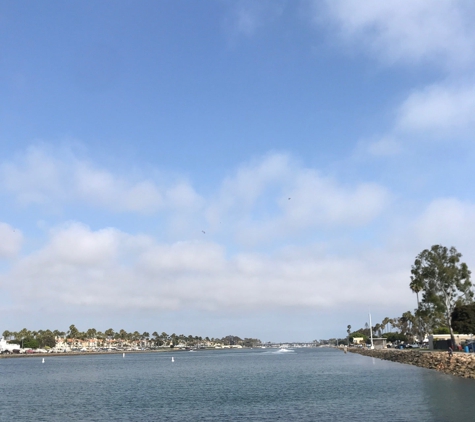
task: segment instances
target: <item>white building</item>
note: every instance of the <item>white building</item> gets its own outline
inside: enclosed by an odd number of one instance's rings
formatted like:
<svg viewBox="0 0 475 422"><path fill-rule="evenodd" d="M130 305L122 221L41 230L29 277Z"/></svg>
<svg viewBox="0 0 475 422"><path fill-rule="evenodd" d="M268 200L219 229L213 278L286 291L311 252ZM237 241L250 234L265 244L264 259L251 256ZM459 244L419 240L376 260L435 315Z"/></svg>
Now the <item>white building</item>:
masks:
<svg viewBox="0 0 475 422"><path fill-rule="evenodd" d="M2 336L0 339L0 352L8 351L11 352L14 350L20 350L20 345L16 344L9 344Z"/></svg>

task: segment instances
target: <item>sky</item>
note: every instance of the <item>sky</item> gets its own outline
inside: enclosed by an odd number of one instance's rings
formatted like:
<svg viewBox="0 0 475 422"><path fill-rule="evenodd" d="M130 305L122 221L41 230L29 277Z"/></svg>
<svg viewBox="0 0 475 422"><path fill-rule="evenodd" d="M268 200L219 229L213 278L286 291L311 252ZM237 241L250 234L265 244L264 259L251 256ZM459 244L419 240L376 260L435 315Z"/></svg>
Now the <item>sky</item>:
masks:
<svg viewBox="0 0 475 422"><path fill-rule="evenodd" d="M468 0L429 1L425 0L326 0L89 1L73 2L4 0L0 10L0 331L27 329L107 328L218 337L230 334L270 341L303 341L346 336L346 326L364 327L370 311L374 323L416 308L416 298L409 288L411 266L417 254L433 245L455 246L470 268L474 268L475 208L474 180L475 136L475 3Z"/></svg>

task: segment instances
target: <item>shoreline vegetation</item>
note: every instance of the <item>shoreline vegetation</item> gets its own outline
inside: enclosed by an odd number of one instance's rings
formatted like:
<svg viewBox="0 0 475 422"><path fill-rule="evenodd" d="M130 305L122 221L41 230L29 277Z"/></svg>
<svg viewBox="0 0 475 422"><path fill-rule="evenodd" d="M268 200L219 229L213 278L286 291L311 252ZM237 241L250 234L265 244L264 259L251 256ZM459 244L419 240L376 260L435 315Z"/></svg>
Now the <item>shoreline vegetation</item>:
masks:
<svg viewBox="0 0 475 422"><path fill-rule="evenodd" d="M328 343L333 345L346 344L372 345L371 339L375 336L386 340L387 344L393 347L405 346L420 347L429 343L429 336L433 335L434 344L430 346L436 349L446 350L469 346L473 352L475 328L475 295L471 278L471 272L468 268L467 264L461 261L462 255L455 247L447 247L439 245L433 245L430 249L426 249L417 255L411 269L409 288L416 296L417 307L414 312L406 311L399 317L393 318L385 317L381 322L373 326L371 320L362 327L354 331L351 325L347 326L346 337L330 339ZM442 336L449 336L448 341Z"/></svg>
<svg viewBox="0 0 475 422"><path fill-rule="evenodd" d="M123 328L117 332L110 328L102 332L92 328L82 332L77 329L75 325L71 325L67 332L56 330L45 330L31 331L25 328L17 332L7 330L3 331L3 337L0 341L0 352L10 354L38 354L90 353L122 353L127 352L204 349L255 347L261 346L261 340L252 338L242 338L232 335L221 338L213 338L180 334L168 334L164 331L160 334L156 331L151 335L147 332L140 333L136 331L127 333Z"/></svg>

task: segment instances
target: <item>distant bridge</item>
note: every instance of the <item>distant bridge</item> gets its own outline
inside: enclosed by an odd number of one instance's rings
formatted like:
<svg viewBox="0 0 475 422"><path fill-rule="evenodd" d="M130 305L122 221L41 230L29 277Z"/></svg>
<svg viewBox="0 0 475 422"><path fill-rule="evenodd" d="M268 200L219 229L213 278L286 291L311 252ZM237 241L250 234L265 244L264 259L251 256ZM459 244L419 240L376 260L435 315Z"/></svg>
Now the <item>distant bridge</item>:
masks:
<svg viewBox="0 0 475 422"><path fill-rule="evenodd" d="M318 345L312 342L286 342L278 343L268 342L266 343L262 343L261 346L274 348L285 347L315 347Z"/></svg>

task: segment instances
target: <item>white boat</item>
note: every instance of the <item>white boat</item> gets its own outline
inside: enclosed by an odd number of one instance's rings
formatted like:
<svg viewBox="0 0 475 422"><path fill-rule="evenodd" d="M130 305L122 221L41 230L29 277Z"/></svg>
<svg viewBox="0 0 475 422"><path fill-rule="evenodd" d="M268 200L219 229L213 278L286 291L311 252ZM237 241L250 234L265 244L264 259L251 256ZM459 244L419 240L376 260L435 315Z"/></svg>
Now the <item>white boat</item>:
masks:
<svg viewBox="0 0 475 422"><path fill-rule="evenodd" d="M294 352L294 350L283 347L280 347L278 351L276 352L281 353Z"/></svg>

